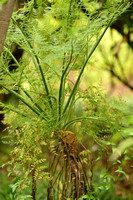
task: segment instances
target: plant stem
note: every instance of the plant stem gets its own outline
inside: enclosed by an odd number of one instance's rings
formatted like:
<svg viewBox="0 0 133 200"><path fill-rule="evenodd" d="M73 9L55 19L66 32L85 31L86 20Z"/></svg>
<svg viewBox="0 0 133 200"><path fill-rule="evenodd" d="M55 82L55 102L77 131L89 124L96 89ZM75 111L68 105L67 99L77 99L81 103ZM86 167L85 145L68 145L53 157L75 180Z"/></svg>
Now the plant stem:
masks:
<svg viewBox="0 0 133 200"><path fill-rule="evenodd" d="M62 116L61 117L62 112L61 114L62 109L62 105L63 97L64 93L63 95L63 91L65 83L65 77L68 69L70 65L72 60L73 50L73 44L72 46L70 58L67 65L65 69L63 69L63 72L61 78L59 92L59 122Z"/></svg>
<svg viewBox="0 0 133 200"><path fill-rule="evenodd" d="M28 107L35 113L39 116L41 115L39 111L35 110L37 109L33 107L35 106L33 106L24 99L23 96L20 95L16 92L8 88L2 84L0 82L0 86L7 90L8 92L14 95L19 99ZM41 117L44 119L45 119L43 116Z"/></svg>
<svg viewBox="0 0 133 200"><path fill-rule="evenodd" d="M90 58L99 44L104 35L108 28L111 24L113 20L115 15L114 14L105 28L103 32L98 39L92 48L87 58L86 59L86 60L83 66L82 67L78 77L72 91L66 104L64 109L63 113L64 115L69 106L69 109L71 109L75 96L77 89L81 79L81 77L88 62Z"/></svg>
<svg viewBox="0 0 133 200"><path fill-rule="evenodd" d="M19 28L25 39L32 51L36 60L38 66L42 79L45 89L48 99L49 104L51 109L52 109L52 102L50 98L48 86L43 72L40 61L32 45L29 40L28 40L26 35L23 30L14 18L12 16L12 20L17 26ZM36 66L35 62L34 63Z"/></svg>
<svg viewBox="0 0 133 200"><path fill-rule="evenodd" d="M35 167L32 171L32 199L35 200L36 200L36 196L35 198L36 192L36 184L35 171Z"/></svg>
<svg viewBox="0 0 133 200"><path fill-rule="evenodd" d="M27 91L25 91L23 87L22 88L20 84L23 71L22 71L19 79L18 86L18 91L20 87L21 89L32 102L32 104L33 102L35 106L42 112L43 112L42 108L36 103L34 101ZM7 52L8 50L8 52L12 58L19 68L20 68L20 64L19 63L16 59L12 53L8 48L4 47ZM11 80L15 80L15 79L10 72L4 69L8 75L13 79ZM29 84L32 86L30 83ZM28 81L29 83L29 80Z"/></svg>
<svg viewBox="0 0 133 200"><path fill-rule="evenodd" d="M93 117L89 116L91 117L78 117L69 121L63 125L63 129L65 129L72 125L73 124L77 122L80 122L84 120L94 120L103 121L101 122L105 121L105 120L101 118Z"/></svg>

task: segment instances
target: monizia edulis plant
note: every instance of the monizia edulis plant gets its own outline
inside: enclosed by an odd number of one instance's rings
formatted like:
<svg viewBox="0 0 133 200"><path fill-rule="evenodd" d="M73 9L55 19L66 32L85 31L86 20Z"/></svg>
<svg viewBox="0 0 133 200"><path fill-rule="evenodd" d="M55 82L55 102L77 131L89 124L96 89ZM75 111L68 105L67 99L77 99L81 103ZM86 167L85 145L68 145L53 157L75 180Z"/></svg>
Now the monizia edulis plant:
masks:
<svg viewBox="0 0 133 200"><path fill-rule="evenodd" d="M78 148L78 142L82 143L83 136L91 135L97 141L102 139L106 136L112 136L115 132L120 130L122 116L115 101L106 97L100 89L89 85L88 79L88 89L83 90L79 85L88 62L109 26L121 14L127 10L130 5L119 0L109 0L103 5L96 0L90 1L63 0L53 1L48 1L36 0L36 7L34 0L27 2L21 10L13 13L3 52L0 59L0 79L1 93L12 94L15 98L17 103L0 104L4 111L5 115L3 122L8 128L8 141L14 147L11 153L11 161L8 163L10 167L10 173L18 177L17 181L14 186L14 190L18 188L18 194L17 199L21 199L21 192L28 187L32 187L30 195L35 200L38 181L44 179L48 182L47 187L47 200L60 199L77 199L90 192L92 188ZM23 55L21 59L17 60L12 52L14 45L18 45L20 49L23 49ZM72 76L75 71L75 81ZM12 59L14 64L10 65ZM26 199L30 198L27 195Z"/></svg>

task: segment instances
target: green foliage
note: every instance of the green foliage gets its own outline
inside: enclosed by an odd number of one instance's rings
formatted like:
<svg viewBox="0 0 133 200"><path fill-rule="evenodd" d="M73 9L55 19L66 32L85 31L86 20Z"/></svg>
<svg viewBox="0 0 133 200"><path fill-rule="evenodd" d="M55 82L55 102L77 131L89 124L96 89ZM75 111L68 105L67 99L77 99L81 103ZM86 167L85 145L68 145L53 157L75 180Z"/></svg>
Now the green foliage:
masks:
<svg viewBox="0 0 133 200"><path fill-rule="evenodd" d="M80 90L77 94L77 99L75 105L75 112L76 116L77 114L79 115L77 110L79 106L79 104L81 104L83 111L82 109L82 113L80 109L81 116L82 116L79 121L83 121L82 122L80 129L81 131L83 127L83 133L85 130L90 134L92 134L99 137L110 136L114 134L119 131L120 131L120 126L122 126L122 120L124 126L124 117L120 109L120 99L111 98L107 98L107 97L101 89L97 87L89 87L85 92L81 91ZM90 120L89 121L89 116L91 116ZM122 102L121 100L121 104L123 104Z"/></svg>
<svg viewBox="0 0 133 200"><path fill-rule="evenodd" d="M35 1L30 1L19 12L14 12L8 33L4 50L1 59L0 71L1 79L0 86L3 88L2 93L10 93L18 99L18 105L5 104L1 103L0 106L4 108L5 116L3 123L9 126L9 143L15 147L11 152L10 173L20 178L13 186L13 192L18 188L22 190L30 186L32 182L31 174L35 180L42 179L47 180L49 175L48 170L47 157L48 149L52 148L51 142L54 137L58 137L57 130L74 130L78 139L83 134L92 135L97 141L106 136L111 136L120 130L123 116L118 107L119 102L108 98L98 88L90 87L85 91L79 89L79 85L88 62L109 26L121 13L125 12L129 5L116 1L107 1L104 9L99 12L93 8L98 6L97 1L89 2L83 1L86 7L90 7L88 17L82 11L80 2L74 1L56 1L50 6L38 0L36 3L36 10L34 6ZM12 53L13 44L17 44L24 52L22 59L18 62ZM70 74L71 70L78 73L75 84L71 79ZM81 110L82 115L76 113L78 102L82 104ZM10 61L12 58L14 62L14 65L17 69L11 71ZM29 197L22 196L24 199Z"/></svg>

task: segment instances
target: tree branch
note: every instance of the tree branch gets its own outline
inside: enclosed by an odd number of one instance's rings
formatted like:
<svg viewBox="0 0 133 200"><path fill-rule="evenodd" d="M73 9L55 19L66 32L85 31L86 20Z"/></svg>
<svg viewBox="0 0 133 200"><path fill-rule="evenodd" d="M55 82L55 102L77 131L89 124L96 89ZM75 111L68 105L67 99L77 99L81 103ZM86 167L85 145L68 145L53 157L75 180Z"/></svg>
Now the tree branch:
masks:
<svg viewBox="0 0 133 200"><path fill-rule="evenodd" d="M2 5L2 7L0 7L0 55L1 55L3 48L4 43L6 36L10 21L13 10L14 5L15 1L16 0L8 0L6 4Z"/></svg>
<svg viewBox="0 0 133 200"><path fill-rule="evenodd" d="M133 90L133 86L131 85L130 84L130 83L123 79L115 72L113 71L115 70L109 69L110 73L115 77L122 83L130 89Z"/></svg>

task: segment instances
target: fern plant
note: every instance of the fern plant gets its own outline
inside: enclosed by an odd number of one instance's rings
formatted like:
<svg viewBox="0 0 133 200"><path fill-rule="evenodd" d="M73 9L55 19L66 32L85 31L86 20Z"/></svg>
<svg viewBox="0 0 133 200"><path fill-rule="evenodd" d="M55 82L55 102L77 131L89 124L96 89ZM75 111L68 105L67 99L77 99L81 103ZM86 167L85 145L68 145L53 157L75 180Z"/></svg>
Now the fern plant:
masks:
<svg viewBox="0 0 133 200"><path fill-rule="evenodd" d="M120 125L122 116L118 109L115 101L107 99L105 95L97 88L89 86L85 91L81 89L80 84L87 64L106 31L112 22L130 6L122 1L114 0L112 1L108 0L101 11L100 4L96 1L77 1L69 0L61 1L41 1L37 0L35 8L35 2L31 1L25 4L24 8L18 11L13 13L12 20L9 29L4 49L1 57L0 72L1 77L0 84L2 93L9 93L15 96L18 100L18 104L0 104L3 108L5 113L5 118L2 122L8 125L10 142L14 147L11 153L10 172L19 178L14 187L22 190L32 185L32 199L36 199L36 194L37 180L44 179L49 182L47 190L47 199L64 199L66 198L77 199L88 192L90 185L78 151L77 145L78 141L84 134L93 135L96 140L105 136L113 134L120 129ZM22 59L18 61L13 55L12 50L14 43L24 50ZM14 61L15 70L11 70L9 63L12 58ZM76 80L72 82L71 72L75 72ZM80 104L80 112L76 113L79 106ZM85 7L86 13L82 12Z"/></svg>

